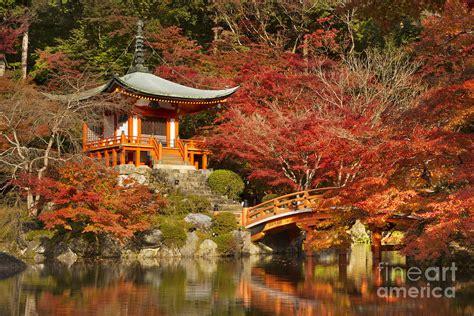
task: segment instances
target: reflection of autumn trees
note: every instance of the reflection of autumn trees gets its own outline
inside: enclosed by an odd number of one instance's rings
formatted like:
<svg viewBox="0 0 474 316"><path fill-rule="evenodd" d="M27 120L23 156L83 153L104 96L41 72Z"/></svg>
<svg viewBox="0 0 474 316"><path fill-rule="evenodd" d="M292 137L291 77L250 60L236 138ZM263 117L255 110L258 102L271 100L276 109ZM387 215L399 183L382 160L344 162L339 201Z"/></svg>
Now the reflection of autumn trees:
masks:
<svg viewBox="0 0 474 316"><path fill-rule="evenodd" d="M131 281L120 280L113 283L113 286L103 287L82 287L80 293L73 294L70 290L66 290L57 295L50 292L45 292L39 295L37 302L37 310L40 315L140 315L163 315L156 298L151 288L144 285L138 285Z"/></svg>
<svg viewBox="0 0 474 316"><path fill-rule="evenodd" d="M359 311L361 315L385 314L398 315L414 313L455 315L461 308L468 312L469 304L459 303L462 307L457 307L458 301L415 299L379 298L376 294L377 270L367 266L366 260L360 260L355 263L363 266L350 269L334 257L332 261L318 262L316 258L309 260L293 260L273 258L269 261L250 259L219 261L200 260L162 261L157 266L145 266L138 263L130 264L111 262L88 264L74 264L71 268L58 264L48 264L41 268L31 268L23 274L0 282L0 315L172 315L238 315L253 314L288 315L352 315ZM405 284L403 279L393 274L388 284Z"/></svg>

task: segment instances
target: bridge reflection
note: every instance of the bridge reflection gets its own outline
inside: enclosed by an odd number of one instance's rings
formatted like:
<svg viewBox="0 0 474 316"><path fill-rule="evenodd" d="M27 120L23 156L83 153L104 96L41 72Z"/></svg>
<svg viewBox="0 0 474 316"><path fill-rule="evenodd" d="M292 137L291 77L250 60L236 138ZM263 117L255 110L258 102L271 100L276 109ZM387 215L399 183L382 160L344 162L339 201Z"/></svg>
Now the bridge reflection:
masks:
<svg viewBox="0 0 474 316"><path fill-rule="evenodd" d="M393 266L389 265L382 270L372 265L370 250L366 245L359 245L354 248L349 258L335 254L330 262L320 260L309 257L301 266L284 259L279 262L276 258L269 263L258 264L253 267L250 274L241 278L238 288L238 296L242 301L244 306L251 310L257 309L269 315L406 315L416 311L424 311L416 315L450 315L449 305L444 302L431 303L434 299L422 298L413 299L398 297L379 297L376 290L380 286L406 286L403 267L399 266L400 258L392 260ZM389 277L383 280L382 275Z"/></svg>

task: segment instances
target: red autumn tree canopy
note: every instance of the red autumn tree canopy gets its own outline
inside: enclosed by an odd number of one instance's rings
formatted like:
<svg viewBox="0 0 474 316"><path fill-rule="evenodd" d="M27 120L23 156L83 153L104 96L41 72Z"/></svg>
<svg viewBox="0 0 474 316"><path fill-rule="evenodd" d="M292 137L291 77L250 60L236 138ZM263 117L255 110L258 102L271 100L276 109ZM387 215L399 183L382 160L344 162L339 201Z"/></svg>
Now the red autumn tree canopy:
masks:
<svg viewBox="0 0 474 316"><path fill-rule="evenodd" d="M130 237L136 232L145 230L149 228L149 216L155 214L164 206L164 202L160 197L153 194L148 187L129 181L119 186L117 174L109 169L91 161L86 160L81 162L70 162L59 168L57 179L50 178L34 179L24 179L42 199L43 205L49 204L52 210L44 210L38 218L45 223L45 228L76 233L87 233L95 235L109 234L121 239Z"/></svg>

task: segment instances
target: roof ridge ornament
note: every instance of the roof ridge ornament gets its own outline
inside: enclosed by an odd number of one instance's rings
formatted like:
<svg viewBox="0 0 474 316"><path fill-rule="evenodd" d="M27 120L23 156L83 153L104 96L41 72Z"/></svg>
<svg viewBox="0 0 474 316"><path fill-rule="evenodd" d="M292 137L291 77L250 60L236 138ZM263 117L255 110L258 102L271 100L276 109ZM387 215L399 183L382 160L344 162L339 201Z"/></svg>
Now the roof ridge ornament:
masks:
<svg viewBox="0 0 474 316"><path fill-rule="evenodd" d="M150 72L148 68L144 65L144 52L143 48L144 46L143 25L144 25L142 20L140 19L137 23L137 33L135 37L135 50L134 57L132 65L129 70L128 73L139 72L143 72L148 73Z"/></svg>

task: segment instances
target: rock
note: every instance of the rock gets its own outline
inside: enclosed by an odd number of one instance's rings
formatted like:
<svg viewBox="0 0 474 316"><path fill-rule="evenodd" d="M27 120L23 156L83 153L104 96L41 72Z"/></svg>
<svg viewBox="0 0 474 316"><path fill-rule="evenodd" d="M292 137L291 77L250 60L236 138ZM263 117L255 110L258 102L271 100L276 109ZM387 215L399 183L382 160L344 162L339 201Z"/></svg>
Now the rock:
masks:
<svg viewBox="0 0 474 316"><path fill-rule="evenodd" d="M200 244L197 253L196 251L196 256L199 257L216 257L218 256L217 245L215 242L209 239L206 239Z"/></svg>
<svg viewBox="0 0 474 316"><path fill-rule="evenodd" d="M102 236L99 240L99 256L102 258L117 258L121 256L122 248L122 247L118 240L115 239L109 236Z"/></svg>
<svg viewBox="0 0 474 316"><path fill-rule="evenodd" d="M145 259L156 258L158 255L159 250L154 248L146 248L139 251L138 258L141 259Z"/></svg>
<svg viewBox="0 0 474 316"><path fill-rule="evenodd" d="M159 229L153 229L149 231L144 233L142 239L145 244L149 246L155 246L157 247L162 244L161 243L163 234L162 233Z"/></svg>
<svg viewBox="0 0 474 316"><path fill-rule="evenodd" d="M174 248L162 247L159 252L159 256L162 258L177 258L181 257L181 254L178 248Z"/></svg>
<svg viewBox="0 0 474 316"><path fill-rule="evenodd" d="M18 259L3 252L0 252L0 280L10 277L26 269L26 264L22 261Z"/></svg>
<svg viewBox="0 0 474 316"><path fill-rule="evenodd" d="M46 259L46 257L44 255L40 254L36 254L33 259L35 263L41 263L45 261Z"/></svg>
<svg viewBox="0 0 474 316"><path fill-rule="evenodd" d="M76 253L75 253L70 249L68 248L66 252L63 253L58 256L57 257L58 260L70 266L71 265L75 263L73 262L76 262L78 257Z"/></svg>
<svg viewBox="0 0 474 316"><path fill-rule="evenodd" d="M136 169L134 164L127 164L123 165L119 165L115 167L115 170L121 175L130 175L135 172L135 168Z"/></svg>
<svg viewBox="0 0 474 316"><path fill-rule="evenodd" d="M212 220L209 216L202 214L196 213L192 213L187 215L184 219L184 221L193 225L193 227L202 231L207 231L211 228L212 224Z"/></svg>
<svg viewBox="0 0 474 316"><path fill-rule="evenodd" d="M98 251L96 245L92 242L84 238L78 237L66 241L63 241L58 244L58 246L52 246L55 247L54 253L57 258L57 253L62 254L64 248L69 249L73 252L78 256L84 258L98 256Z"/></svg>
<svg viewBox="0 0 474 316"><path fill-rule="evenodd" d="M353 243L370 243L370 238L368 234L364 225L358 220L356 220L356 221L349 231Z"/></svg>
<svg viewBox="0 0 474 316"><path fill-rule="evenodd" d="M182 247L179 250L181 254L181 256L186 257L193 257L196 251L198 244L199 238L196 233L197 232L193 232L191 233L187 233L187 235L186 244Z"/></svg>

